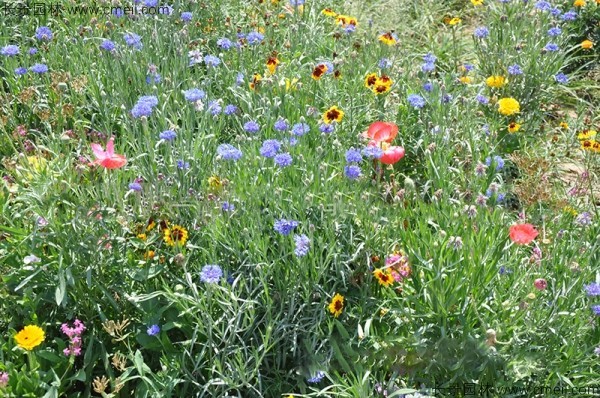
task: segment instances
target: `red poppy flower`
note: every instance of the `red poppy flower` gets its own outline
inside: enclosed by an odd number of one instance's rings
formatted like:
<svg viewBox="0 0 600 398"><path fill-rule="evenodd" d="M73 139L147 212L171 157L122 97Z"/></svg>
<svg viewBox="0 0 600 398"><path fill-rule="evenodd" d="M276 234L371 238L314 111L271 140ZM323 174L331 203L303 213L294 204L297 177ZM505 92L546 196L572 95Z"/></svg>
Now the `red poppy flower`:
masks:
<svg viewBox="0 0 600 398"><path fill-rule="evenodd" d="M379 159L381 163L385 164L390 165L394 164L404 157L405 151L403 147L395 146L389 146L384 152L381 158Z"/></svg>
<svg viewBox="0 0 600 398"><path fill-rule="evenodd" d="M100 145L95 143L91 144L92 150L97 159L93 163L104 167L108 169L116 169L124 166L127 162L127 161L124 155L114 154L114 137L111 137L106 146L106 151L102 149Z"/></svg>
<svg viewBox="0 0 600 398"><path fill-rule="evenodd" d="M529 224L516 224L511 226L509 230L509 234L511 241L517 244L521 245L525 245L530 243L538 236L538 232L533 225Z"/></svg>
<svg viewBox="0 0 600 398"><path fill-rule="evenodd" d="M390 143L396 136L398 132L398 127L395 123L377 121L371 124L366 134L367 137L377 142L385 142Z"/></svg>

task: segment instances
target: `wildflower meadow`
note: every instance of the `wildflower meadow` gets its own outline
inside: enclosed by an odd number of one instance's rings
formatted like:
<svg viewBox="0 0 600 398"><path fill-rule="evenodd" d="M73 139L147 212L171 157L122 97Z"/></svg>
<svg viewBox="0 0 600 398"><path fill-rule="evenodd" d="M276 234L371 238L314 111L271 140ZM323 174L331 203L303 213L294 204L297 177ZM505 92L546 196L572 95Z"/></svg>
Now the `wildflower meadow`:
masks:
<svg viewBox="0 0 600 398"><path fill-rule="evenodd" d="M0 11L0 397L251 397L511 397L600 396L600 0L145 0L85 2L66 0L32 2L9 0Z"/></svg>

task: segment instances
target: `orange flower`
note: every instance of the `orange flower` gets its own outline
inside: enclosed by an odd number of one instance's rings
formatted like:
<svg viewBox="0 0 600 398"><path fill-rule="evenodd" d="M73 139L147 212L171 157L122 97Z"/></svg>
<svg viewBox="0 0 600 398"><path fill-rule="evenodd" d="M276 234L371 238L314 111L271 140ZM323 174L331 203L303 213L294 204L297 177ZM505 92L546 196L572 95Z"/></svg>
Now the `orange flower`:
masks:
<svg viewBox="0 0 600 398"><path fill-rule="evenodd" d="M594 43L592 41L588 40L585 40L581 43L581 47L584 49L589 49L593 48Z"/></svg>
<svg viewBox="0 0 600 398"><path fill-rule="evenodd" d="M513 224L509 230L509 234L511 241L517 244L521 245L525 245L530 243L538 236L538 232L533 225L529 224Z"/></svg>

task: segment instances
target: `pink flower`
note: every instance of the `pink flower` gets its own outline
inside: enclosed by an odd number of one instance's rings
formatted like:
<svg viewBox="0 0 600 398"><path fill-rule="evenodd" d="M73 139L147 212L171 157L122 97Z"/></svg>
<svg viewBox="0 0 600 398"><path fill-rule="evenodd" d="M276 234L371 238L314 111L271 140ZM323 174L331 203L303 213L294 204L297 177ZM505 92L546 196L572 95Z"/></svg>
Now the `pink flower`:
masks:
<svg viewBox="0 0 600 398"><path fill-rule="evenodd" d="M542 278L539 278L534 281L534 285L536 289L541 290L545 290L547 287L547 282L546 280Z"/></svg>
<svg viewBox="0 0 600 398"><path fill-rule="evenodd" d="M371 124L365 136L377 142L385 142L390 143L394 139L398 132L398 127L395 123L378 121Z"/></svg>
<svg viewBox="0 0 600 398"><path fill-rule="evenodd" d="M99 165L108 169L116 169L124 166L127 162L127 161L124 155L114 154L114 137L111 137L106 146L106 151L102 149L102 148L99 144L93 143L91 145L92 150L97 159L92 163Z"/></svg>
<svg viewBox="0 0 600 398"><path fill-rule="evenodd" d="M8 385L9 377L8 373L4 372L0 372L0 388L3 388L7 386Z"/></svg>
<svg viewBox="0 0 600 398"><path fill-rule="evenodd" d="M537 236L538 232L533 225L529 224L515 224L510 227L509 232L510 240L517 244L522 245L531 243Z"/></svg>
<svg viewBox="0 0 600 398"><path fill-rule="evenodd" d="M405 154L405 151L403 147L395 146L390 146L386 149L384 149L384 152L381 158L379 159L381 163L385 164L390 165L394 164L403 158Z"/></svg>

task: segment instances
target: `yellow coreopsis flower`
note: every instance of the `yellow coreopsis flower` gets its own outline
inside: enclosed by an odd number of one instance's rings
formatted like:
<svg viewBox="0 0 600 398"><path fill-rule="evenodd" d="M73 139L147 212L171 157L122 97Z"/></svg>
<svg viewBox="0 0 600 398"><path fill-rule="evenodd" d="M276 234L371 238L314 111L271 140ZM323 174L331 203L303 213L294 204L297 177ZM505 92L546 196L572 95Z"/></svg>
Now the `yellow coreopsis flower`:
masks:
<svg viewBox="0 0 600 398"><path fill-rule="evenodd" d="M338 293L336 293L332 299L328 307L329 310L332 315L337 318L342 312L344 307L344 296Z"/></svg>
<svg viewBox="0 0 600 398"><path fill-rule="evenodd" d="M395 36L392 32L388 32L381 34L378 38L379 41L387 45L391 46L396 44L397 40Z"/></svg>
<svg viewBox="0 0 600 398"><path fill-rule="evenodd" d="M503 98L498 101L498 112L505 116L509 116L520 112L520 106L519 102L515 99L511 97L506 97L508 98Z"/></svg>
<svg viewBox="0 0 600 398"><path fill-rule="evenodd" d="M521 127L520 123L512 122L508 125L508 131L511 133L515 133L519 131Z"/></svg>
<svg viewBox="0 0 600 398"><path fill-rule="evenodd" d="M483 0L471 0L471 2L474 6L478 6L483 5Z"/></svg>
<svg viewBox="0 0 600 398"><path fill-rule="evenodd" d="M328 17L337 17L338 14L335 12L330 8L326 8L322 10L322 14Z"/></svg>
<svg viewBox="0 0 600 398"><path fill-rule="evenodd" d="M338 123L342 121L344 114L344 113L341 109L336 106L333 106L326 110L323 115L323 119L325 123L330 124L334 121Z"/></svg>
<svg viewBox="0 0 600 398"><path fill-rule="evenodd" d="M165 243L169 246L184 246L188 238L188 232L183 226L175 225L171 228L164 229L163 236Z"/></svg>
<svg viewBox="0 0 600 398"><path fill-rule="evenodd" d="M266 63L268 70L270 74L274 74L277 68L277 67L280 63L280 62L276 56L272 56L270 57L269 57Z"/></svg>
<svg viewBox="0 0 600 398"><path fill-rule="evenodd" d="M394 279L390 271L386 269L384 270L380 269L376 269L373 273L374 277L378 280L379 284L383 286L388 286L394 283Z"/></svg>
<svg viewBox="0 0 600 398"><path fill-rule="evenodd" d="M460 24L462 21L462 19L457 17L452 17L454 18L449 19L447 23L451 26L454 26Z"/></svg>
<svg viewBox="0 0 600 398"><path fill-rule="evenodd" d="M468 84L472 83L472 78L468 76L461 76L459 79L460 82L464 84Z"/></svg>
<svg viewBox="0 0 600 398"><path fill-rule="evenodd" d="M594 44L592 41L588 40L584 40L583 42L582 40L581 47L584 49L589 49L593 48Z"/></svg>
<svg viewBox="0 0 600 398"><path fill-rule="evenodd" d="M39 327L35 325L26 326L14 336L15 341L20 348L30 351L41 344L45 338L45 334L43 330Z"/></svg>
<svg viewBox="0 0 600 398"><path fill-rule="evenodd" d="M578 7L584 7L586 4L586 0L575 0L573 4L573 6Z"/></svg>

